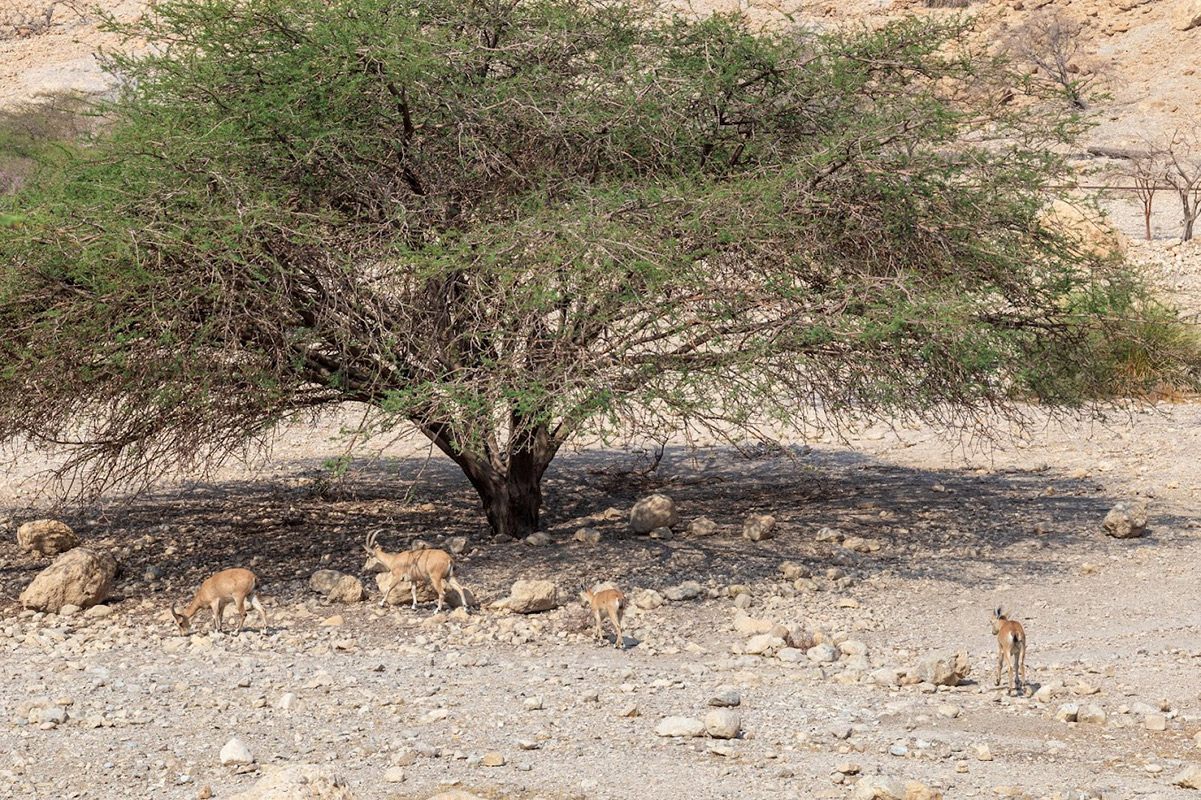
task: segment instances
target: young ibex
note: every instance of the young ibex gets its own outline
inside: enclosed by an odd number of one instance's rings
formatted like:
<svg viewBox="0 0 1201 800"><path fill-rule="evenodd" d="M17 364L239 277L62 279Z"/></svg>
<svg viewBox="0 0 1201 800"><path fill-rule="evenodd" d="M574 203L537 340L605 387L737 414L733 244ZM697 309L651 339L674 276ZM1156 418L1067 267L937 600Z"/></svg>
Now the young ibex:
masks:
<svg viewBox="0 0 1201 800"><path fill-rule="evenodd" d="M410 550L398 553L388 553L376 545L377 531L368 535L364 548L371 557L388 569L392 578L392 583L381 599L380 606L385 606L392 592L400 585L402 579L408 579L412 590L412 608L417 609L417 583L422 580L430 584L437 596L437 612L442 610L445 585L449 585L457 592L463 608L467 609L468 605L464 592L454 576L454 562L449 554L439 549Z"/></svg>
<svg viewBox="0 0 1201 800"><path fill-rule="evenodd" d="M999 657L996 681L996 685L1000 686L1003 667L1007 664L1010 672L1010 693L1025 683L1026 634L1021 623L1015 620L1010 620L1002 608L998 607L991 617L992 632L998 637Z"/></svg>
<svg viewBox="0 0 1201 800"><path fill-rule="evenodd" d="M595 619L595 634L597 639L604 640L602 625L602 611L606 612L615 630L616 638L615 646L624 650L624 639L621 625L621 621L628 604L626 597L620 590L613 588L596 591L592 588L584 588L580 593L580 597L593 612Z"/></svg>
<svg viewBox="0 0 1201 800"><path fill-rule="evenodd" d="M213 630L220 632L222 628L222 613L226 605L231 602L236 604L239 614L237 633L241 632L245 620L247 603L260 613L262 621L260 633L265 635L267 631L267 618L264 609L256 595L257 576L249 570L236 568L219 571L204 581L187 609L181 613L173 603L171 610L173 617L179 628L180 633L186 635L189 631L191 619L202 608L211 608L213 615Z"/></svg>

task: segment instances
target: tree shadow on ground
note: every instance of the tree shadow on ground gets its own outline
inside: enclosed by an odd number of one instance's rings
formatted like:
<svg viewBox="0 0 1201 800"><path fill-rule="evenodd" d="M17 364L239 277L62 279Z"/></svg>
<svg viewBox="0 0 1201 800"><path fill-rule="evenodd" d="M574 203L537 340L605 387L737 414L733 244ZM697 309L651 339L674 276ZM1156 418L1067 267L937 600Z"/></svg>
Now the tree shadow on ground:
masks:
<svg viewBox="0 0 1201 800"><path fill-rule="evenodd" d="M821 577L828 569L965 583L979 581L981 561L997 574L1052 575L1078 566L1072 552L1086 541L1096 557L1130 545L1103 537L1099 525L1114 501L1094 482L1040 470L911 469L849 450L801 447L790 449L668 448L652 471L644 455L589 450L560 457L546 474L543 527L553 538L549 546L494 542L485 526L477 495L448 459L402 458L355 462L341 479L330 479L317 458L274 465L277 477L267 480L195 484L143 495L101 508L81 508L63 516L89 543L115 548L122 567L117 590L123 596L187 595L212 571L233 566L254 568L271 596L305 597L309 574L322 567L361 575L365 557L360 544L370 530L382 529L379 542L389 550L402 550L418 539L439 547L450 536L467 536L475 549L460 560L459 576L484 602L504 595L515 579L551 577L566 591L599 580L659 589L691 579L713 588L780 579L780 562L793 561ZM627 522L630 505L650 491L662 491L675 499L682 520L673 539L658 540L632 534ZM0 596L10 601L50 560L29 558L8 538L0 547ZM758 544L740 536L742 520L749 514L773 514L778 535ZM1162 513L1153 518L1149 538L1162 546L1172 540L1162 534L1184 524L1182 518ZM697 538L686 533L687 522L705 515L721 526L715 535ZM602 541L593 545L571 539L581 526L599 530ZM841 537L857 537L878 551L861 553L838 544ZM840 537L818 536L823 527L837 530Z"/></svg>

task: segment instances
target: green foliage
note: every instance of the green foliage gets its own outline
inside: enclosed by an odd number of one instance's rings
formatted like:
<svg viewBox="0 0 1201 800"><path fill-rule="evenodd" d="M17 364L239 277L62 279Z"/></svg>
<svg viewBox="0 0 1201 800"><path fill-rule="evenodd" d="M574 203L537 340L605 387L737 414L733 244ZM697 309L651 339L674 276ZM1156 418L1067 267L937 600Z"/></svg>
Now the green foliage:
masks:
<svg viewBox="0 0 1201 800"><path fill-rule="evenodd" d="M1057 152L1081 130L1082 120L1000 59L970 49L971 19L907 19L882 28L828 33L754 30L737 14L685 19L651 7L566 0L409 0L164 0L139 24L115 27L154 46L109 60L124 92L102 110L111 124L90 148L57 165L0 211L25 220L0 232L0 325L13 334L0 343L0 435L73 442L77 456L121 480L148 465L201 461L232 451L288 415L352 400L377 408L369 428L413 423L462 465L483 495L522 469L534 484L560 445L581 431L656 430L685 422L723 429L776 419L799 425L845 415L914 413L937 417L1031 398L1071 405L1140 383L1189 375L1192 346L1182 338L1165 354L1139 344L1178 336L1172 316L1151 310L1124 264L1097 258L1039 220L1045 192L1066 170ZM1087 370L1102 342L1114 363L1147 353L1138 370Z"/></svg>

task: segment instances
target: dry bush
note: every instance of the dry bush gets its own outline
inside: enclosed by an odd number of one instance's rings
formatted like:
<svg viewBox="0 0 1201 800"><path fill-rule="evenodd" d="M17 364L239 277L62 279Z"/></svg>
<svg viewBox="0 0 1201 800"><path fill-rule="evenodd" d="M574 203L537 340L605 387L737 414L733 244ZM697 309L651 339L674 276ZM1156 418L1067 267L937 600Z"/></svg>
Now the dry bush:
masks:
<svg viewBox="0 0 1201 800"><path fill-rule="evenodd" d="M96 118L87 114L86 99L74 93L56 93L41 97L37 101L23 104L11 109L0 110L0 194L12 193L19 189L34 169L40 157L63 144L78 142L93 129Z"/></svg>

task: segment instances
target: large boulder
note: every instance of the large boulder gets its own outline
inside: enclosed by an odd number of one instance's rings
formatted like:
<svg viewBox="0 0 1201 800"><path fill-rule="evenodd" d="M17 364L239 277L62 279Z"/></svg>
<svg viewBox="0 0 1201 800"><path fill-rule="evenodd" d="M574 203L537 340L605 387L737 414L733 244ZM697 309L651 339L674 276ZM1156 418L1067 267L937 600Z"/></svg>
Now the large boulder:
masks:
<svg viewBox="0 0 1201 800"><path fill-rule="evenodd" d="M970 661L966 652L958 651L954 653L946 652L934 653L921 661L912 672L921 681L937 685L955 686L960 684L970 673Z"/></svg>
<svg viewBox="0 0 1201 800"><path fill-rule="evenodd" d="M323 569L315 571L310 578L310 588L324 596L329 602L346 603L360 602L366 598L366 593L362 583L359 579L351 575L332 570Z"/></svg>
<svg viewBox="0 0 1201 800"><path fill-rule="evenodd" d="M58 520L45 519L23 523L17 530L17 542L20 548L37 556L55 556L79 546L80 540L68 525Z"/></svg>
<svg viewBox="0 0 1201 800"><path fill-rule="evenodd" d="M496 608L506 608L517 613L527 614L554 609L558 604L557 586L551 581L545 580L518 580L512 586L510 596L501 600L494 604Z"/></svg>
<svg viewBox="0 0 1201 800"><path fill-rule="evenodd" d="M1103 522L1103 529L1107 535L1117 538L1137 538L1145 535L1147 524L1147 508L1145 502L1139 502L1128 507L1125 503L1117 503L1108 513Z"/></svg>
<svg viewBox="0 0 1201 800"><path fill-rule="evenodd" d="M633 531L638 534L649 534L653 529L664 527L671 528L677 525L679 520L674 501L666 495L660 494L652 494L636 502L630 513L630 524Z"/></svg>
<svg viewBox="0 0 1201 800"><path fill-rule="evenodd" d="M102 602L109 597L117 570L117 563L110 554L77 547L58 557L53 564L38 574L30 584L20 595L19 600L27 608L54 613L69 604L83 609Z"/></svg>
<svg viewBox="0 0 1201 800"><path fill-rule="evenodd" d="M244 792L231 796L229 800L355 800L354 796L342 778L317 765L301 764L285 766L277 769L264 767L266 774L253 786Z"/></svg>

